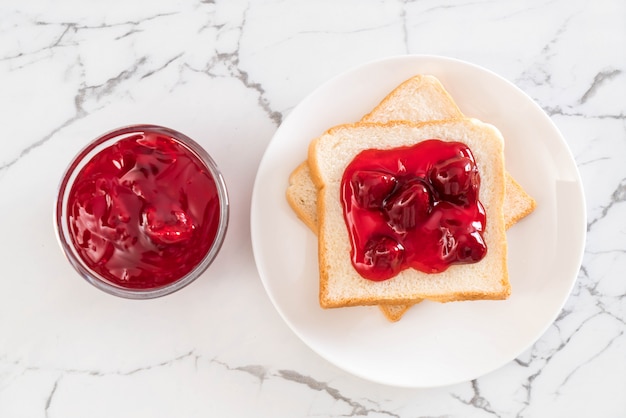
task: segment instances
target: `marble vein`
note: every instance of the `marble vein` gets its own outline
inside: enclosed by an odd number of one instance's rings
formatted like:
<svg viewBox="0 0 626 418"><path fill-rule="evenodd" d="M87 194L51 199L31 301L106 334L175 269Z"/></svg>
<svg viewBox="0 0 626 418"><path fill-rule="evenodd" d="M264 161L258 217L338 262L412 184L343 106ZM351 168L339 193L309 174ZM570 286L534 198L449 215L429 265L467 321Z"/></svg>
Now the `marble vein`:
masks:
<svg viewBox="0 0 626 418"><path fill-rule="evenodd" d="M622 111L614 113L597 113L578 111L573 110L574 107L587 103L600 89L605 88L618 77L623 74L622 70L613 68L598 72L585 92L581 96L575 104L550 106L541 106L549 116L555 116L578 117L591 120L596 119L601 120L605 119L626 120L626 114ZM571 110L565 110L565 107L569 108ZM543 81L549 82L548 79Z"/></svg>
<svg viewBox="0 0 626 418"><path fill-rule="evenodd" d="M521 386L525 392L525 397L522 403L522 406L516 415L516 418L522 418L526 409L531 406L532 399L533 385L534 381L541 375L542 369L538 369L535 373L530 374L522 384Z"/></svg>
<svg viewBox="0 0 626 418"><path fill-rule="evenodd" d="M146 16L146 17L134 20L126 20L118 22L108 23L104 23L92 25L69 21L53 22L49 21L37 20L33 22L36 26L59 25L75 31L84 30L91 30L104 29L118 27L131 26L135 27L147 22L165 17L173 16L177 14L177 12L168 12L166 13L160 13ZM66 29L59 40L59 41L67 31Z"/></svg>
<svg viewBox="0 0 626 418"><path fill-rule="evenodd" d="M252 80L248 72L240 67L239 52L233 52L219 53L209 61L203 69L199 70L186 63L185 65L190 71L203 73L213 78L223 77L229 77L238 80L245 88L254 92L257 96L257 104L272 122L275 126L279 126L282 122L283 118L283 114L279 111L273 109L270 102L266 96L266 92L262 84ZM226 66L228 73L226 76L222 74L218 69Z"/></svg>
<svg viewBox="0 0 626 418"><path fill-rule="evenodd" d="M556 30L552 38L546 43L541 52L543 57L544 57L548 60L552 58L556 55L555 47L562 39L563 34L568 30L570 26L573 19L574 15L570 15L565 18L560 25ZM550 80L550 76L548 76L548 80Z"/></svg>
<svg viewBox="0 0 626 418"><path fill-rule="evenodd" d="M49 141L53 136L82 117L76 114L63 122L43 137L36 141L37 142L32 143L25 148L14 158L1 164L0 165L0 175L2 175L4 171L8 169L34 150L40 147Z"/></svg>
<svg viewBox="0 0 626 418"><path fill-rule="evenodd" d="M108 371L95 369L67 368L67 369L55 367L37 366L30 366L25 364L23 360L9 360L5 359L2 361L6 364L20 369L22 373L29 372L40 372L45 371L52 372L56 372L69 375L82 375L96 377L113 376L130 376L139 373L149 371L155 369L172 365L174 363L186 360L190 358L195 360L198 356L193 349L189 351L177 356L157 363L126 370L112 370Z"/></svg>
<svg viewBox="0 0 626 418"><path fill-rule="evenodd" d="M224 366L227 367L231 370L240 371L249 374L258 379L262 386L264 381L268 378L268 372L267 368L261 365L248 365L240 366L232 368L228 367L225 363L220 363Z"/></svg>
<svg viewBox="0 0 626 418"><path fill-rule="evenodd" d="M558 355L562 353L564 348L569 346L574 338L580 335L581 330L594 319L599 316L607 315L612 317L613 315L602 310L585 317L574 329L562 338L555 347L551 347L547 353L546 350L541 351L536 348L536 344L531 348L530 359L525 361L518 358L513 361L523 368L531 369L536 368L536 370L527 376L521 386L525 390L525 395L521 407L517 413L516 417L520 418L525 416L525 411L532 405L535 381L540 378L546 369ZM586 359L579 362L560 382L555 388L553 394L556 398L561 395L563 389L582 368L591 364L614 344L618 339L623 337L625 332L621 330L609 340L605 345L592 355ZM571 313L568 309L564 309L552 326L561 334L560 322ZM478 392L474 392L479 396L475 396L478 406L482 406L483 404ZM493 412L489 409L486 409L487 412Z"/></svg>
<svg viewBox="0 0 626 418"><path fill-rule="evenodd" d="M169 59L159 67L152 69L148 71L140 77L141 80L145 79L165 69L170 66L170 65L184 56L184 52L182 52L178 54Z"/></svg>
<svg viewBox="0 0 626 418"><path fill-rule="evenodd" d="M5 170L9 168L33 151L47 143L53 137L58 133L73 123L83 118L89 113L86 108L86 104L88 100L93 100L97 101L111 94L125 82L133 78L147 61L146 57L140 57L132 67L122 71L117 75L107 80L100 85L88 86L82 83L75 95L74 100L75 113L56 127L43 137L27 146L14 158L0 165L0 174ZM79 57L76 64L77 67L82 69L83 67ZM104 107L102 103L98 108ZM150 73L154 74L155 70Z"/></svg>
<svg viewBox="0 0 626 418"><path fill-rule="evenodd" d="M616 205L622 203L626 201L626 178L623 178L612 193L610 199L608 203L602 207L600 215L588 222L587 231L589 232L595 224L605 218L611 209Z"/></svg>
<svg viewBox="0 0 626 418"><path fill-rule="evenodd" d="M82 24L75 21L56 21L33 20L31 24L33 27L42 26L60 27L60 31L59 35L44 46L28 51L20 51L0 58L0 62L7 61L7 62L14 61L28 57L36 57L42 53L46 53L45 57L41 57L33 61L24 63L10 68L11 71L19 70L29 65L44 59L51 59L58 48L76 47L80 44L79 32L90 31L95 31L105 29L131 27L125 33L116 37L118 40L131 35L141 30L137 28L146 22L165 17L176 15L177 13L174 12L170 13L164 13L148 16L144 18L136 20L128 20L120 22L95 24L95 25Z"/></svg>
<svg viewBox="0 0 626 418"><path fill-rule="evenodd" d="M549 38L539 52L539 59L529 68L524 71L516 81L516 84L522 84L526 81L536 86L552 86L552 71L548 70L548 66L551 62L557 53L559 44L561 42L563 34L565 33L571 24L574 15L570 15L562 20L562 22L554 31L550 39Z"/></svg>
<svg viewBox="0 0 626 418"><path fill-rule="evenodd" d="M531 41L514 45L521 57L510 56L510 49L495 42L489 64L513 75L516 83L531 90L548 115L571 132L568 139L578 148L577 161L587 185L602 180L609 184L586 197L592 214L587 223L589 243L572 295L544 336L511 364L492 375L452 388L414 393L381 388L347 378L343 372L318 375L313 365L292 370L281 353L244 355L203 353L196 348L162 354L151 362L117 364L85 358L70 359L32 356L10 340L0 356L0 416L26 415L21 406L35 407L35 416L69 416L87 400L71 398L80 383L88 383L85 394L97 396L92 387L118 390L117 384L130 385L167 376L189 376L189 397L207 402L204 386L194 387L194 380L215 379L216 386L229 378L235 388L221 400L207 398L209 402L263 404L273 407L290 389L301 406L324 417L331 413L321 409L329 406L349 416L401 416L441 418L464 416L524 417L542 414L541 408L548 405L554 416L581 416L584 402L599 416L624 416L623 399L610 403L593 391L624 387L621 351L626 340L625 293L621 270L626 252L620 215L626 207L626 180L615 147L626 127L626 109L619 99L626 71L620 51L623 47L623 3L615 0L535 1L522 5L508 5L490 0L462 0L453 5L420 0L397 0L391 6L396 14L365 23L347 16L329 16L344 10L321 2L314 7L328 8L328 14L292 18L308 19L283 28L284 18L295 9L282 1L269 2L195 0L175 6L154 2L154 9L123 8L98 11L65 10L78 4L64 4L43 10L41 2L5 5L6 19L0 26L3 39L19 36L0 52L0 71L30 94L29 74L47 72L62 84L57 90L65 106L31 134L23 138L0 159L0 178L18 162L36 166L45 144L57 146L66 129L120 99L139 100L145 86L164 85L163 94L185 82L190 70L203 82L224 83L243 93L248 107L275 126L281 125L285 113L276 110L284 92L270 90L280 83L268 73L267 60L290 57L271 64L286 65L306 53L306 47L319 44L319 52L339 37L357 46L372 35L395 51L418 52L435 48L413 23L431 19L476 19L476 39L467 36L459 46L439 45L444 51L461 56L483 56L483 31L504 23L513 28L538 26ZM164 26L183 31L198 49L163 48L156 42ZM95 69L93 45L122 46L125 61ZM611 42L587 42L590 32L600 38L609 33ZM264 56L267 38L274 39L269 56ZM277 32L255 39L258 29ZM318 55L333 65L332 53ZM291 352L294 364L301 364L297 352ZM445 399L443 415L436 399ZM254 332L242 326L233 333ZM285 416L295 416L286 408L281 409ZM590 129L575 131L582 124ZM597 373L597 382L587 378ZM157 405L167 407L167 399Z"/></svg>
<svg viewBox="0 0 626 418"><path fill-rule="evenodd" d="M599 120L605 120L609 119L618 120L626 120L626 113L621 112L612 114L608 113L590 114L591 113L569 111L565 110L560 106L542 106L543 110L550 116L578 117L590 120L596 119Z"/></svg>
<svg viewBox="0 0 626 418"><path fill-rule="evenodd" d="M46 418L49 416L49 412L52 402L57 390L58 386L59 383L62 378L62 376L58 378L57 378L54 383L52 388L46 400L44 412L44 414Z"/></svg>
<svg viewBox="0 0 626 418"><path fill-rule="evenodd" d="M622 331L617 334L617 335L610 339L608 343L600 350L592 356L585 361L581 362L568 373L556 390L556 395L559 395L561 390L580 369L587 366L592 363L592 361L598 358L612 346L615 342L617 340L622 337L626 332Z"/></svg>
<svg viewBox="0 0 626 418"><path fill-rule="evenodd" d="M36 149L45 144L59 132L73 123L85 117L88 113L85 108L88 100L98 101L113 94L126 82L137 76L140 71L146 71L138 79L150 77L165 68L181 56L179 55L172 58L162 65L156 68L146 70L142 69L147 63L147 56L140 56L133 65L99 85L86 85L83 80L75 95L74 103L75 109L75 114L59 124L44 136L28 145L14 158L0 164L0 174ZM0 58L4 61L11 61L30 56L36 56L43 52L47 53L46 59L50 59L54 54L54 50L60 47L77 47L79 43L76 39L67 39L70 33L76 36L79 31L129 26L135 28L148 21L173 15L175 13L164 13L147 17L139 20L97 25L82 25L76 22L50 22L37 20L33 21L33 26L60 26L63 30L51 43L37 50L25 52L21 51L15 54ZM80 79L85 80L85 70L79 53L77 55L75 66L80 69ZM34 62L32 61L12 69L14 71ZM134 33L132 29L125 35ZM101 103L100 108L105 105Z"/></svg>
<svg viewBox="0 0 626 418"><path fill-rule="evenodd" d="M185 353L173 358L165 360L159 363L142 367L140 367L124 372L116 373L124 376L129 376L138 373L152 370L152 369L169 366L174 363L182 361L192 357L196 361L198 356L197 357L194 350L190 350L189 352Z"/></svg>
<svg viewBox="0 0 626 418"><path fill-rule="evenodd" d="M402 44L404 47L405 53L409 54L409 30L408 25L407 8L408 0L403 0L400 14L400 18L402 29Z"/></svg>
<svg viewBox="0 0 626 418"><path fill-rule="evenodd" d="M140 81L155 75L183 58L185 52L180 52L156 66L149 61L147 55L139 55L131 66L98 85L86 85L84 81L86 77L85 70L80 54L77 54L75 67L79 69L81 82L75 95L74 103L75 109L75 114L61 122L46 135L31 143L19 152L15 158L0 163L0 174L9 168L36 149L45 144L60 131L94 111L107 105L101 101L105 98L111 97L122 91L128 91L125 87L127 83L132 80ZM208 76L217 77L221 74L214 69L219 66L225 66L228 70L228 76L238 80L243 86L256 94L259 107L265 112L270 120L277 126L282 123L283 116L281 112L272 109L271 104L261 83L255 82L247 71L241 68L239 55L241 38L246 22L246 10L238 27L239 37L234 51L220 53L216 51L215 55L209 58L204 71ZM104 23L96 25L82 25L76 22L59 22L35 21L33 25L53 25L62 27L62 32L50 43L44 47L35 51L23 52L0 59L5 60L13 60L46 51L51 57L54 53L54 49L61 47L77 47L79 42L75 38L79 32L89 30L131 27L115 39L120 39L131 36L141 31L141 24L148 21L171 16L176 13L162 13L142 19L112 23ZM213 26L219 30L224 25L218 24ZM184 68L188 64L182 63L179 67Z"/></svg>
<svg viewBox="0 0 626 418"><path fill-rule="evenodd" d="M282 378L289 381L304 385L313 390L320 392L324 392L335 400L346 403L352 410L351 414L347 415L351 417L356 416L366 416L371 413L376 413L398 418L398 415L391 412L377 409L373 409L366 406L345 396L337 389L325 382L319 381L309 376L304 375L294 370L279 370L278 375Z"/></svg>
<svg viewBox="0 0 626 418"><path fill-rule="evenodd" d="M243 11L241 20L236 27L238 31L238 36L236 42L236 46L232 51L226 52L217 52L215 56L211 58L202 71L212 77L217 77L222 76L216 68L224 66L227 70L229 76L239 81L246 88L256 93L258 97L257 103L275 125L278 126L282 123L283 116L281 112L272 109L270 101L267 99L265 90L261 84L252 80L248 72L243 69L240 64L241 38L244 33L250 5ZM224 29L224 25L213 25L217 30Z"/></svg>
<svg viewBox="0 0 626 418"><path fill-rule="evenodd" d="M136 368L135 369L115 371L107 371L92 369L71 369L49 368L41 366L29 366L23 367L22 362L18 360L7 362L6 363L21 369L21 374L28 372L38 372L53 371L59 374L54 381L46 398L44 409L44 416L48 418L50 409L53 404L55 396L60 385L64 378L70 375L80 375L93 377L122 376L131 376L138 373L147 372L159 368L170 366L174 363L183 361L189 358L193 358L197 360L198 357L193 350L188 352L167 360L158 363Z"/></svg>
<svg viewBox="0 0 626 418"><path fill-rule="evenodd" d="M502 417L491 406L490 402L486 398L482 396L479 385L478 380L471 381L471 386L473 394L472 398L468 400L463 399L458 395L453 395L454 398L466 405L470 406L488 413L496 417Z"/></svg>
<svg viewBox="0 0 626 418"><path fill-rule="evenodd" d="M491 0L482 1L478 0L479 1L471 1L452 3L448 3L442 4L439 2L434 2L436 5L426 9L422 10L423 13L429 13L434 11L443 10L458 10L461 8L477 6L482 7L486 5L496 3L495 1ZM419 3L423 0L406 0L406 4L413 3Z"/></svg>
<svg viewBox="0 0 626 418"><path fill-rule="evenodd" d="M610 81L621 74L622 74L622 71L618 69L611 69L613 70L608 70L597 73L591 85L579 100L579 104L584 104L587 100L595 95L598 89L608 81Z"/></svg>
<svg viewBox="0 0 626 418"><path fill-rule="evenodd" d="M265 381L272 378L277 378L285 381L302 385L314 391L324 393L333 399L334 401L346 404L351 410L349 417L360 416L366 416L373 413L399 418L399 415L383 410L369 407L342 394L340 390L331 386L326 382L320 381L310 376L304 375L294 370L281 369L273 372L264 366L256 364L251 364L239 366L231 366L225 362L214 359L211 362L218 364L230 371L236 371L245 373L257 378L261 387Z"/></svg>
<svg viewBox="0 0 626 418"><path fill-rule="evenodd" d="M217 358L209 358L208 363L218 365L228 371L246 373L256 378L262 386L267 379L277 379L303 386L316 392L324 393L336 402L345 404L350 410L348 414L343 416L353 417L360 416L367 416L371 414L399 418L399 415L376 406L370 406L366 403L353 399L343 394L341 390L327 383L293 370L283 369L273 371L265 366L257 364L251 364L236 366L230 364ZM58 373L48 392L44 406L45 417L49 416L49 411L53 405L55 397L64 379L72 375L79 375L100 378L115 376L129 377L141 373L145 373L184 361L193 360L195 367L198 371L197 363L205 357L194 350L189 351L174 357L152 364L126 370L107 370L73 368L65 369L52 367L24 365L22 360L8 361L5 358L3 362L21 370L20 374L28 372L53 372ZM482 401L478 394L469 403L478 407ZM376 405L376 403L368 400L371 404Z"/></svg>

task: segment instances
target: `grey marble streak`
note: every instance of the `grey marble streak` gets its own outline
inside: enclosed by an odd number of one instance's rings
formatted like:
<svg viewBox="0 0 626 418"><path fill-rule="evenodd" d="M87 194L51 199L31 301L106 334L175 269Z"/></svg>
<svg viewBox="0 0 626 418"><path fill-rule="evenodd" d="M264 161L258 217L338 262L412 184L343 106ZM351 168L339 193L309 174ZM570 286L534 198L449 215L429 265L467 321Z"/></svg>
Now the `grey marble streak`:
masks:
<svg viewBox="0 0 626 418"><path fill-rule="evenodd" d="M180 362L193 362L197 370L198 363L205 362L222 367L226 372L248 374L255 378L261 386L268 380L280 380L289 384L297 385L322 394L337 404L345 406L349 412L340 415L347 417L400 417L405 415L384 408L380 401L362 398L354 398L345 394L338 388L327 382L322 381L312 376L305 375L295 370L282 369L274 370L262 365L255 364L234 366L215 358L206 358L193 350L176 357L151 365L124 371L82 370L77 369L59 370L48 370L40 368L28 367L22 369L21 373L37 371L55 372L57 376L53 381L45 401L45 417L50 416L49 412L54 405L56 393L68 377L79 375L91 378L104 378L114 376L128 377L141 373L147 373L160 368L166 368ZM481 393L479 381L475 380L466 384L472 389L469 397L452 392L451 398L468 407L465 413L471 416L484 416L501 417L510 416L503 412L499 412L493 408L489 400ZM451 417L456 415L412 415L421 418L438 418ZM523 406L516 416L523 417ZM20 368L19 362L14 362L13 366Z"/></svg>
<svg viewBox="0 0 626 418"><path fill-rule="evenodd" d="M68 62L68 72L77 69L79 83L74 94L74 113L51 130L44 137L32 139L15 157L0 162L0 174L35 149L44 144L65 128L89 114L105 107L109 98L126 94L130 86L151 77L171 66L175 66L178 72L189 70L205 74L209 77L226 77L235 79L258 96L258 106L266 113L268 118L277 126L282 122L282 114L272 108L262 85L252 79L247 71L241 67L239 57L239 46L240 38L246 24L246 8L241 14L238 21L225 23L216 22L214 1L201 1L197 7L197 12L203 14L205 22L197 31L212 33L212 44L207 46L209 50L205 58L206 62L202 68L198 68L186 61L185 52L180 52L159 61L155 60L150 50L135 50L135 63L99 84L90 86L85 80L89 78L79 49L80 45L92 36L106 34L110 43L126 39L131 42L144 31L143 27L148 23L166 25L169 18L176 17L177 13L172 12L149 15L140 19L120 22L83 23L79 21L50 21L40 20L37 16L24 17L25 23L33 27L48 27L55 28L58 34L47 43L30 50L14 51L0 58L11 71L19 71L28 66L44 60L54 60L56 51L62 49L74 57L73 62ZM236 47L230 51L222 52L220 38L223 32L234 30L239 34Z"/></svg>
<svg viewBox="0 0 626 418"><path fill-rule="evenodd" d="M303 386L313 391L322 393L329 397L335 402L345 405L351 412L343 416L353 417L362 416L399 417L400 415L383 409L377 402L365 399L358 400L345 395L337 388L327 383L293 370L272 370L265 366L256 364L244 365L230 365L224 361L214 358L207 358L193 350L170 359L164 360L158 363L127 370L109 371L90 369L50 369L43 367L26 366L22 361L6 361L6 359L0 359L0 364L4 363L4 368L8 367L12 369L14 374L21 375L30 372L53 372L56 376L45 399L45 417L49 416L49 410L53 407L56 393L63 384L64 380L72 376L85 376L91 378L104 378L113 376L128 377L142 373L149 373L157 369L171 367L174 363L187 362L192 362L197 371L198 363L203 362L219 366L229 373L242 373L250 375L257 379L261 386L268 379L277 379L292 384ZM480 402L473 398L468 404L476 405Z"/></svg>
<svg viewBox="0 0 626 418"><path fill-rule="evenodd" d="M62 369L31 365L21 360L10 361L5 358L0 359L0 364L5 371L15 376L20 376L30 372L51 374L55 376L50 385L44 404L44 416L54 416L48 413L55 407L55 396L68 379L74 376L80 376L92 379L101 379L113 377L130 378L135 375L146 374L168 368L181 363L189 363L197 372L200 364L217 366L227 373L244 374L253 377L261 387L269 381L279 381L321 394L339 406L343 406L348 412L340 415L348 417L396 417L407 416L400 412L395 412L387 401L356 397L347 394L339 387L315 377L296 370L284 369L275 369L259 364L232 364L218 357L210 357L191 349L190 351L155 363L125 370L77 369ZM450 392L450 399L464 406L466 416L488 416L497 417L514 416L497 410L489 399L481 390L479 380L474 380ZM423 418L448 417L457 415L410 415ZM524 402L516 416L523 417ZM538 373L529 379L530 385Z"/></svg>
<svg viewBox="0 0 626 418"><path fill-rule="evenodd" d="M604 328L603 336L590 344L585 354L567 373L563 373L554 388L553 396L557 398L567 391L568 385L587 369L593 368L594 362L624 343L626 316L622 306L626 295L603 290L603 279L610 280L615 271L601 273L598 268L598 256L613 264L626 253L626 247L618 236L621 231L613 229L614 236L604 240L618 246L607 250L595 251L595 242L605 233L604 226L614 211L622 216L626 213L623 203L626 199L626 171L622 170L614 188L604 195L602 203L588 201L590 216L587 223L588 243L581 269L570 299L548 332L557 335L554 339L545 338L533 346L528 354L528 359L517 359L515 363L532 371L528 376L525 385L527 393L526 407L522 408L517 416L523 416L532 403L536 384L545 370L550 370L552 363L559 362L571 346L579 344L578 340L594 332L601 322ZM592 110L582 107L592 102L602 90L623 89L623 68L617 63L598 71L577 99L555 105L543 105L544 110L558 123L581 125L591 121L613 123L614 132L626 139L623 122L626 114L624 106L614 107L611 112ZM591 173L586 177L585 164L591 165L596 169L621 156L612 155L611 149L606 149L600 158L582 161L586 156L581 155L579 165L583 170L583 183L597 181ZM546 346L546 341L553 341L550 345ZM540 105L543 100L536 98ZM623 130L619 134L620 124Z"/></svg>
<svg viewBox="0 0 626 418"><path fill-rule="evenodd" d="M384 396L376 397L377 392L356 379L333 380L321 371L255 362L227 361L216 355L190 348L169 359L125 370L65 369L32 364L25 358L14 359L0 356L0 391L10 387L15 378L30 373L51 374L43 405L45 416L53 416L57 398L70 378L77 376L98 380L114 376L128 379L182 364L190 365L197 372L200 366L209 364L228 374L249 377L262 389L275 382L300 388L344 407L348 416L434 416L520 417L541 416L541 407L553 402L574 399L579 379L589 375L590 368L622 347L625 343L626 317L625 307L626 293L618 283L625 258L624 224L614 220L626 216L626 167L615 168L623 158L601 140L597 140L598 153L588 157L582 144L594 142L583 133L566 138L573 148L586 186L592 186L599 180L593 170L602 169L613 174L609 183L596 198L588 200L589 219L587 226L589 242L578 278L568 303L542 338L501 372L436 392L449 404L450 414L420 415L420 404L435 392L380 390ZM404 0L390 3L398 20L348 29L323 24L290 34L284 42L300 36L361 34L391 27L397 30L400 49L407 53L452 52L460 58L477 57L478 62L497 70L500 63L518 59L507 76L535 99L558 126L573 131L592 123L609 133L626 138L626 106L623 101L603 106L602 97L607 91L623 89L626 70L625 57L588 63L588 68L566 68L578 62L574 53L586 17L594 12L591 2L535 1L529 5L503 6L503 2L472 0L443 5L434 1ZM133 17L55 17L33 11L14 12L4 16L16 26L2 27L1 39L21 25L22 33L41 34L3 49L0 64L6 73L22 71L44 63L62 63L68 73L67 88L71 88L72 112L42 134L22 142L19 152L0 157L0 176L71 125L106 107L110 100L130 94L134 85L145 83L169 71L177 73L182 84L187 71L214 79L234 80L256 97L258 107L270 122L278 127L284 116L272 103L273 95L258 72L242 63L242 38L248 27L251 10L259 6L253 2L230 3L207 0L194 3L194 12L202 17L193 29L207 39L202 57L191 57L183 51L154 54L150 48L141 46L141 39L153 24L165 26L179 17L179 11L172 8L138 13ZM530 13L539 18L544 13L552 13L554 23L540 43L515 43L515 36L506 34L511 56L503 58L496 39L485 54L460 38L453 42L432 39L421 28L430 21L437 22L443 17L453 17L452 24L459 24L469 14L476 15L480 25L507 21L517 30L530 20L521 18ZM80 47L96 37L110 43L125 43L133 52L133 61L97 83ZM577 77L574 82L555 70L564 68ZM229 10L228 18L220 17L219 11ZM514 57L520 51L528 53L523 57ZM353 54L358 54L358 46L355 42Z"/></svg>

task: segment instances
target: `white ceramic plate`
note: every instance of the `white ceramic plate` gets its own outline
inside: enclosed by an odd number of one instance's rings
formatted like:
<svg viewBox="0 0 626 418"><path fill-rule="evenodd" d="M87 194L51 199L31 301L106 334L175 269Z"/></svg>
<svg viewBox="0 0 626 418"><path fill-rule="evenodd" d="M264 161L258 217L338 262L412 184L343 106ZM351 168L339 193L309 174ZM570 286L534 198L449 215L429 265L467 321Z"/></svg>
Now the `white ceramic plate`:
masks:
<svg viewBox="0 0 626 418"><path fill-rule="evenodd" d="M535 342L556 318L571 291L581 263L586 231L586 218L583 192L578 171L565 141L547 115L522 91L492 72L461 61L431 56L403 56L369 63L340 75L321 86L298 105L281 125L267 149L259 168L252 197L251 226L253 250L260 275L270 299L289 326L307 345L328 361L357 376L388 385L407 387L434 387L472 380L509 363ZM317 241L315 236L296 217L286 202L285 193L290 172L305 159L309 141L336 124L357 121L402 81L419 72L437 76L465 114L493 124L499 128L505 137L506 170L537 200L537 210L508 231L509 252L508 263L513 295L506 301L459 302L444 304L426 301L411 308L398 323L389 323L376 306L323 310L318 305Z"/></svg>

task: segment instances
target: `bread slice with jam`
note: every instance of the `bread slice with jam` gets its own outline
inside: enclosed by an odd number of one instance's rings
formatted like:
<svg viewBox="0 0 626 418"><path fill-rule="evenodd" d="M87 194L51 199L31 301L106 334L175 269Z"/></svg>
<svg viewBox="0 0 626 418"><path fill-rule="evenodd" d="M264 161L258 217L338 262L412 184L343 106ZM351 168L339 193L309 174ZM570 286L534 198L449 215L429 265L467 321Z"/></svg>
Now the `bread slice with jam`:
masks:
<svg viewBox="0 0 626 418"><path fill-rule="evenodd" d="M503 208L505 189L503 139L499 131L493 126L474 119L464 118L455 120L417 123L402 122L349 124L332 128L310 144L308 158L311 175L317 191L318 248L320 279L320 304L324 309L359 305L404 304L409 305L427 299L442 302L482 299L506 299L510 293L506 260L507 248ZM354 262L354 253L363 252L364 248L354 248L355 236L361 233L357 224L347 226L344 203L341 197L346 189L344 174L349 165L362 153L373 150L378 152L402 150L434 139L448 144L457 143L465 145L471 152L479 176L477 198L484 209L485 222L479 235L487 250L478 261L454 263L445 268L438 267L428 272L428 263L422 263L419 268L402 266L397 273L382 280L367 278L357 270L358 262ZM445 252L450 243L461 242L459 237L440 237ZM377 215L375 222L392 219L396 216L388 210L384 215ZM432 172L414 175L420 181L425 180L419 176L431 178ZM427 223L432 227L438 218L430 214ZM434 215L439 210L429 206L426 210ZM410 225L399 234L412 234ZM455 223L452 215L446 215L446 222ZM407 185L411 180L406 172L403 176ZM391 194L399 192L397 187L388 190ZM422 209L418 208L405 213L419 213ZM369 240L366 235L359 245ZM430 190L433 195L444 193ZM393 198L386 197L379 200L388 201ZM394 225L393 230L397 232L400 227ZM405 219L404 211L398 219ZM403 166L401 157L397 166ZM400 239L391 233L393 239Z"/></svg>
<svg viewBox="0 0 626 418"><path fill-rule="evenodd" d="M452 98L437 78L430 75L416 75L402 83L384 98L378 106L362 118L360 122L379 122L383 123L393 121L423 122L433 120L441 120L456 119L465 117ZM312 181L307 161L304 161L294 169L289 178L286 194L287 200L299 219L315 233L317 233L317 213L316 209L317 191ZM507 229L531 213L536 208L536 202L510 174L506 171L505 210L505 220Z"/></svg>
<svg viewBox="0 0 626 418"><path fill-rule="evenodd" d="M454 101L437 78L429 75L416 75L402 83L381 101L377 107L360 120L366 122L386 122L396 120L403 120L415 122L462 118L464 116ZM313 232L317 234L317 189L311 178L308 161L304 161L291 174L287 191L287 200L296 214ZM532 212L535 208L536 204L534 200L507 171L505 178L504 215L507 229ZM381 312L391 321L398 321L412 305L398 304L380 305Z"/></svg>

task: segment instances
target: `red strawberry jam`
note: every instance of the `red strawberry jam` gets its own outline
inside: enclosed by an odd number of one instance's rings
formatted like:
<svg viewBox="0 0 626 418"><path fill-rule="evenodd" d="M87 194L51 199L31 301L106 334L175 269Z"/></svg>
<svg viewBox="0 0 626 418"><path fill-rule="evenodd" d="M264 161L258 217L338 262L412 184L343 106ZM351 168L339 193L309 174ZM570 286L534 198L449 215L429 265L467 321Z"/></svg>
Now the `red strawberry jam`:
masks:
<svg viewBox="0 0 626 418"><path fill-rule="evenodd" d="M78 173L69 192L67 203L67 223L72 244L82 261L92 270L112 285L128 289L152 289L168 285L189 273L201 262L215 241L220 221L220 206L218 192L214 178L198 156L180 142L162 132L145 130L131 133L95 154Z"/></svg>
<svg viewBox="0 0 626 418"><path fill-rule="evenodd" d="M428 273L444 272L452 264L479 262L485 255L487 250L482 234L486 225L485 211L479 200L480 176L471 150L462 143L431 139L414 145L387 150L366 150L357 155L345 170L341 185L341 197L343 211L351 242L351 254L352 264L362 277L375 281L387 280L409 267Z"/></svg>

